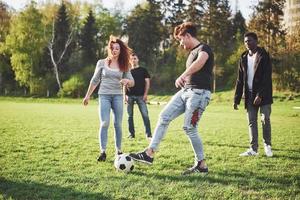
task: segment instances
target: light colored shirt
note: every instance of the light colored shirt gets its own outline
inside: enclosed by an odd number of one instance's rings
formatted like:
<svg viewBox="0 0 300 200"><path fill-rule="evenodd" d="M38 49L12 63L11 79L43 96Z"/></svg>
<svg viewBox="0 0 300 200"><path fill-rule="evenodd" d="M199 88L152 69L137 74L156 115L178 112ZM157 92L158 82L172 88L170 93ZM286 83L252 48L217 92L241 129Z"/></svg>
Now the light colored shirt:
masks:
<svg viewBox="0 0 300 200"><path fill-rule="evenodd" d="M247 72L247 80L249 91L252 91L253 82L254 74L254 66L256 58L256 54L258 53L256 53L251 56L250 56L248 52L247 59L247 67L248 65Z"/></svg>
<svg viewBox="0 0 300 200"><path fill-rule="evenodd" d="M124 78L128 79L133 80L133 78L130 71L126 72L123 72L119 70L109 68L105 63L105 59L103 59L98 61L95 70L94 74L91 80L91 84L95 86L96 86L100 83L98 94L123 94L122 86L120 82L120 80Z"/></svg>

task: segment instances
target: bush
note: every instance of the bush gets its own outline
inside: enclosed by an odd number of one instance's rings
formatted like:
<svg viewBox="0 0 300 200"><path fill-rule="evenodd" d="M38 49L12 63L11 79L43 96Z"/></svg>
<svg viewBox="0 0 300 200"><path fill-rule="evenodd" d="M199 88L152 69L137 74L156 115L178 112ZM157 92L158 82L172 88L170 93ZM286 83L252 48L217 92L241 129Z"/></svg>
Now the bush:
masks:
<svg viewBox="0 0 300 200"><path fill-rule="evenodd" d="M69 80L65 81L62 86L62 89L59 91L58 96L63 97L79 97L83 96L84 92L84 81L82 76L78 74L74 74L76 75L71 76Z"/></svg>

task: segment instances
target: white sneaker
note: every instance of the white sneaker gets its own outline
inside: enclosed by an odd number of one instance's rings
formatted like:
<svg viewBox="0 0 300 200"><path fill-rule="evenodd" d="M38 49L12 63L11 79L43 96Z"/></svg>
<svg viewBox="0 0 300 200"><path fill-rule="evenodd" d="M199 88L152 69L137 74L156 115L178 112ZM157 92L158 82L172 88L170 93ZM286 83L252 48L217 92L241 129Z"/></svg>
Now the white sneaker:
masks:
<svg viewBox="0 0 300 200"><path fill-rule="evenodd" d="M264 147L265 153L267 157L272 157L273 155L271 148L271 146L269 145L264 145Z"/></svg>
<svg viewBox="0 0 300 200"><path fill-rule="evenodd" d="M152 138L153 137L149 137L147 136L146 138L149 143L151 142Z"/></svg>
<svg viewBox="0 0 300 200"><path fill-rule="evenodd" d="M249 149L245 152L240 154L240 156L256 156L259 154L256 152L251 148Z"/></svg>

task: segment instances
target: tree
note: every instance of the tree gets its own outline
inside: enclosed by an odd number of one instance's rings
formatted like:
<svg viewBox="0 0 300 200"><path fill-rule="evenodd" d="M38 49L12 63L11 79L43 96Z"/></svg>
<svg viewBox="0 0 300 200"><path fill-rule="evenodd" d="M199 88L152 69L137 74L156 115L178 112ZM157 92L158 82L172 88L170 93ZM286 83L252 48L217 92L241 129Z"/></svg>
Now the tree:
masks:
<svg viewBox="0 0 300 200"><path fill-rule="evenodd" d="M233 48L232 42L233 38L232 29L233 31L231 20L230 21L231 15L230 7L228 1L229 0L207 0L205 7L205 12L203 17L201 23L202 28L199 35L202 41L206 41L214 51L215 58L214 79L214 91L219 81L220 85L225 82L226 77L222 76L222 75L226 69L224 68L224 64L231 53Z"/></svg>
<svg viewBox="0 0 300 200"><path fill-rule="evenodd" d="M12 55L9 55L8 51L5 51L5 39L9 32L9 28L11 19L11 15L9 11L8 5L7 5L1 1L0 2L0 93L2 93L6 85L10 84L13 85L14 81L14 75L10 65L10 56Z"/></svg>
<svg viewBox="0 0 300 200"><path fill-rule="evenodd" d="M280 48L278 53L280 58L281 61L282 59L281 65L275 69L276 75L275 73L276 86L275 84L276 89L291 90L291 91L300 92L300 64L299 66L300 60L300 23L298 23L298 26L295 26L294 30L285 36L285 46Z"/></svg>
<svg viewBox="0 0 300 200"><path fill-rule="evenodd" d="M242 37L244 35L247 29L245 21L245 19L242 14L240 10L234 15L234 16L232 20L233 28L233 33L235 36L238 32ZM242 38L234 38L238 40Z"/></svg>
<svg viewBox="0 0 300 200"><path fill-rule="evenodd" d="M117 12L116 15L111 15L108 10L103 8L104 7L99 7L95 15L97 16L96 18L96 22L97 30L98 30L96 39L97 47L97 57L100 58L104 57L106 54L106 47L108 43L109 36L112 35L118 35L120 36L122 32L122 18Z"/></svg>
<svg viewBox="0 0 300 200"><path fill-rule="evenodd" d="M40 77L36 77L41 66L39 64L43 49L46 43L44 36L44 27L42 23L42 14L36 9L36 5L32 2L26 9L14 18L12 19L10 32L6 39L5 45L11 54L11 62L16 78L20 85L30 88L36 81Z"/></svg>
<svg viewBox="0 0 300 200"><path fill-rule="evenodd" d="M187 15L187 20L191 22L192 22L198 26L200 26L200 22L199 19L201 19L203 17L204 13L204 7L205 3L204 0L190 0L188 1L189 3L186 11Z"/></svg>
<svg viewBox="0 0 300 200"><path fill-rule="evenodd" d="M62 89L62 86L60 78L60 73L68 72L67 71L67 62L70 57L71 53L71 51L69 47L71 45L72 39L72 33L70 24L68 16L66 11L66 7L63 1L58 11L56 19L54 23L53 24L52 36L51 41L50 41L48 46L55 75L56 79L59 89Z"/></svg>
<svg viewBox="0 0 300 200"><path fill-rule="evenodd" d="M186 5L185 1L181 0L153 0L148 2L158 5L163 15L164 16L163 21L164 24L169 26L174 27L179 24L180 24L185 20L187 15L186 14L185 9L186 11Z"/></svg>
<svg viewBox="0 0 300 200"><path fill-rule="evenodd" d="M88 16L85 21L80 36L80 44L82 53L82 57L84 65L94 64L96 61L96 37L97 31L95 22L95 18L92 11L90 9Z"/></svg>
<svg viewBox="0 0 300 200"><path fill-rule="evenodd" d="M260 47L261 46L265 47L270 54L272 59L273 69L274 74L273 75L277 83L277 87L280 88L280 84L283 83L282 79L285 73L283 73L286 69L284 62L284 58L288 52L282 52L281 49L284 48L285 42L285 37L286 33L282 23L283 17L283 9L285 0L266 0L260 2L256 7L253 15L249 23L249 30L254 32L258 35Z"/></svg>
<svg viewBox="0 0 300 200"><path fill-rule="evenodd" d="M257 5L249 23L249 30L256 32L259 38L261 39L260 42L261 45L267 48L268 51L272 54L276 53L279 46L283 41L286 34L282 24L283 16L283 9L285 0L267 0L263 1L260 1L258 5Z"/></svg>
<svg viewBox="0 0 300 200"><path fill-rule="evenodd" d="M143 7L140 5L137 6L127 18L125 31L129 37L129 41L128 43L131 48L137 53L139 57L141 62L145 64L145 66L152 68L152 72L156 72L156 65L157 57L159 53L159 48L162 37L163 31L161 22L162 18L158 5L152 1L148 1Z"/></svg>

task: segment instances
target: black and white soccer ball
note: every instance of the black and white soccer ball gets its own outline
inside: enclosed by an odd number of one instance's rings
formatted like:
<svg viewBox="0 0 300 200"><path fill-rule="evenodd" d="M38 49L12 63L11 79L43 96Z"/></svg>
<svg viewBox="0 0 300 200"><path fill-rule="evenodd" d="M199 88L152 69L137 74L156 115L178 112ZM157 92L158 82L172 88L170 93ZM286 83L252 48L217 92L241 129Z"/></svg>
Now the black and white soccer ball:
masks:
<svg viewBox="0 0 300 200"><path fill-rule="evenodd" d="M115 168L119 171L127 172L131 172L134 168L134 162L133 160L129 155L125 154L120 154L122 155L117 155L115 160L114 163Z"/></svg>

